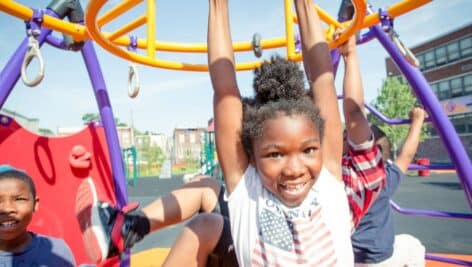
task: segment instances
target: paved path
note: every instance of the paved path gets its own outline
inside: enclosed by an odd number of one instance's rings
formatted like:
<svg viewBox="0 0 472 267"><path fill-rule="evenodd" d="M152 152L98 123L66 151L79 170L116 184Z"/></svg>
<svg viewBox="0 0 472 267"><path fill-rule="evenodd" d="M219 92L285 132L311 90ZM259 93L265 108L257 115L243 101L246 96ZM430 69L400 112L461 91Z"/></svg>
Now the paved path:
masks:
<svg viewBox="0 0 472 267"><path fill-rule="evenodd" d="M455 174L433 174L429 177L406 177L393 199L403 208L436 210L466 213L472 213L458 179ZM394 221L397 233L408 233L420 238L429 253L468 254L472 254L472 220L464 220L409 216L399 214L394 211ZM182 185L181 176L176 176L168 180L160 180L156 178L146 178L138 179L136 186L127 188L131 201L138 201L145 205L160 196ZM157 247L167 247L171 246L184 224L180 224L151 234L133 248L133 253Z"/></svg>

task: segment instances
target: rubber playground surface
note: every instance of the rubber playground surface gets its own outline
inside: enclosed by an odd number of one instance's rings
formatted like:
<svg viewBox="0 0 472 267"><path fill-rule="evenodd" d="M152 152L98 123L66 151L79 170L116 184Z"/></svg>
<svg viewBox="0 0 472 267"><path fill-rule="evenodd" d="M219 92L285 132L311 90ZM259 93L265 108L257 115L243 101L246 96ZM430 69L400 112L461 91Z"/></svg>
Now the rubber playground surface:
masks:
<svg viewBox="0 0 472 267"><path fill-rule="evenodd" d="M407 233L415 236L422 241L428 253L445 255L446 254L455 258L472 261L472 228L469 220L439 218L403 215L392 210L397 234ZM459 180L454 173L433 173L428 177L409 176L403 181L394 197L395 202L403 208L432 210L465 213L470 214L471 212ZM132 249L132 266L160 266L180 231L186 223L182 223L175 226L169 227L149 235ZM137 201L144 205L148 204L156 198L182 185L181 176L175 176L171 179L159 179L155 177L137 178L135 186L128 186L129 201ZM428 261L427 267L446 266L459 266L445 263Z"/></svg>

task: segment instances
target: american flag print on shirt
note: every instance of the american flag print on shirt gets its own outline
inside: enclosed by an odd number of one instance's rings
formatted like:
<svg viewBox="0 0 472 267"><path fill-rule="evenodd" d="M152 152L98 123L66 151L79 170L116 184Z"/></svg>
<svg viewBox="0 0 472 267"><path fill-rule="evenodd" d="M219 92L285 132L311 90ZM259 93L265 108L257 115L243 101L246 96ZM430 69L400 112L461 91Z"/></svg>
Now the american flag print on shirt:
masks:
<svg viewBox="0 0 472 267"><path fill-rule="evenodd" d="M319 204L307 214L309 215L295 218L291 218L283 211L276 211L264 208L259 214L260 231L253 252L251 262L252 266L292 266L296 265L301 266L335 266L337 261L331 233L322 219L321 208Z"/></svg>

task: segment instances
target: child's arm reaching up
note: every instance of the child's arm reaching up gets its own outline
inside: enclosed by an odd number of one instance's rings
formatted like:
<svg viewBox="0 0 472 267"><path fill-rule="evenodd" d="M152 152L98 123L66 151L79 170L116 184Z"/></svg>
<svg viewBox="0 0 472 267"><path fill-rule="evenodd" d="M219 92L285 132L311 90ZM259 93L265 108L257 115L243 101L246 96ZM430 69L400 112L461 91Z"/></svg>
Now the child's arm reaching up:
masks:
<svg viewBox="0 0 472 267"><path fill-rule="evenodd" d="M234 54L233 50L229 23L228 6L227 0L209 0L208 44L208 62L211 79L214 91L214 104L215 130L216 146L228 193L231 193L238 183L248 164L248 160L243 148L240 136L242 125L242 105L239 91L236 80L234 61Z"/></svg>
<svg viewBox="0 0 472 267"><path fill-rule="evenodd" d="M375 145L372 139L372 133L364 111L364 99L359 64L356 49L356 44L355 37L351 37L346 43L339 47L339 52L343 57L345 64L345 71L343 89L343 109L345 120L347 136L346 142L350 142L348 152L349 155L343 160L343 180L346 190L352 213L352 219L353 225L357 225L360 220L377 197L384 184L385 178L385 170L382 160L381 153Z"/></svg>
<svg viewBox="0 0 472 267"><path fill-rule="evenodd" d="M309 0L296 0L295 5L298 18L301 36L304 67L308 77L313 95L313 99L314 103L320 110L321 115L325 121L325 133L327 133L323 138L322 149L323 159L323 163L330 172L340 179L341 175L342 139L342 129L335 88L332 61L329 54L329 49L321 26L321 22L314 6L313 1Z"/></svg>
<svg viewBox="0 0 472 267"><path fill-rule="evenodd" d="M395 161L395 163L404 174L408 169L408 167L412 160L417 150L421 133L422 127L425 117L425 110L419 107L415 107L410 111L409 116L411 120L411 125L408 133L401 150L398 156Z"/></svg>
<svg viewBox="0 0 472 267"><path fill-rule="evenodd" d="M352 36L347 42L338 49L344 60L345 70L343 84L343 110L345 121L345 126L347 133L348 139L355 144L363 144L371 138L371 130L364 111L364 98L358 57L356 49L356 43L355 36Z"/></svg>

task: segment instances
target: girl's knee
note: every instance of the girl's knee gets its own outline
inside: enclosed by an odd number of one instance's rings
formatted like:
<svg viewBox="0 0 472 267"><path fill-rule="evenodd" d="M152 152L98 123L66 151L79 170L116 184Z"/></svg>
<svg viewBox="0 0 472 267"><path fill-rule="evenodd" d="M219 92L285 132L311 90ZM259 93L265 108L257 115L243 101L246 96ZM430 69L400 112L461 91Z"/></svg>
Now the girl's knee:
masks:
<svg viewBox="0 0 472 267"><path fill-rule="evenodd" d="M207 249L211 252L216 245L221 235L224 223L223 219L220 215L208 213L202 213L191 219L188 223L186 227L188 228L196 234L199 240L200 245L207 246Z"/></svg>

